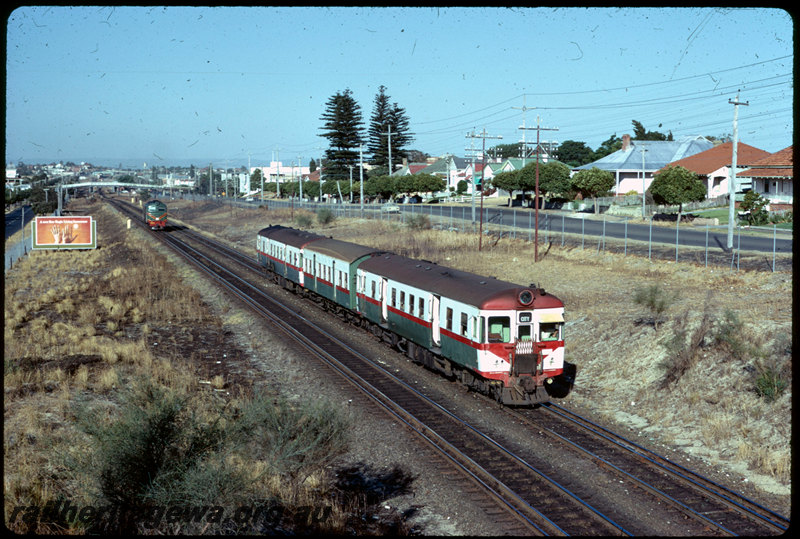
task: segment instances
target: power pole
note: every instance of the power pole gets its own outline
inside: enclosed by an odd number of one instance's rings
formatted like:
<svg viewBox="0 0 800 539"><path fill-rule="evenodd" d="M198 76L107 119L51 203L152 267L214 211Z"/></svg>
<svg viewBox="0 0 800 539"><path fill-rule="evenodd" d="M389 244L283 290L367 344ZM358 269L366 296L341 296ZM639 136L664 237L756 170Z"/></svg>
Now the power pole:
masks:
<svg viewBox="0 0 800 539"><path fill-rule="evenodd" d="M475 192L476 188L475 181L475 156L474 139L477 138L473 130L472 132L466 134L466 138L470 138L470 148L466 149L466 151L469 151L472 158L473 173L472 176L471 203L471 221L474 227L475 219Z"/></svg>
<svg viewBox="0 0 800 539"><path fill-rule="evenodd" d="M486 160L485 142L487 138L492 139L502 139L502 136L491 136L487 134L485 128L484 128L480 134L476 135L473 133L466 135L471 138L482 138L482 159L481 182L481 198L479 224L479 252L482 248L482 236L483 206L483 194L484 188L483 183ZM472 177L474 178L474 172ZM474 179L473 183L474 186Z"/></svg>
<svg viewBox="0 0 800 539"><path fill-rule="evenodd" d="M299 188L300 204L302 208L303 202L303 186L302 163L302 156L298 156L299 172Z"/></svg>
<svg viewBox="0 0 800 539"><path fill-rule="evenodd" d="M738 134L738 109L739 105L749 106L749 102L739 102L739 91L737 90L736 100L732 102L729 98L729 104L734 104L733 137L733 141L731 174L731 178L729 182L729 217L727 241L727 246L729 249L733 248L733 228L735 220L735 204L736 180L737 158Z"/></svg>
<svg viewBox="0 0 800 539"><path fill-rule="evenodd" d="M525 94L523 94L523 107L512 107L513 109L522 110L523 115L523 119L522 126L518 129L522 129L522 166L524 167L526 163L527 151L527 144L525 134L526 130L525 119L525 111L528 110L534 109L537 107L526 107L525 102Z"/></svg>
<svg viewBox="0 0 800 539"><path fill-rule="evenodd" d="M364 204L364 195L363 166L363 145L360 145L359 150L359 167L360 189L360 215L363 220Z"/></svg>
<svg viewBox="0 0 800 539"><path fill-rule="evenodd" d="M538 223L539 201L539 164L540 142L540 130L558 130L558 128L546 128L540 127L540 119L537 115L537 127L527 129L534 129L537 131L536 148L536 162L535 185L535 224L534 247L534 262L538 262Z"/></svg>

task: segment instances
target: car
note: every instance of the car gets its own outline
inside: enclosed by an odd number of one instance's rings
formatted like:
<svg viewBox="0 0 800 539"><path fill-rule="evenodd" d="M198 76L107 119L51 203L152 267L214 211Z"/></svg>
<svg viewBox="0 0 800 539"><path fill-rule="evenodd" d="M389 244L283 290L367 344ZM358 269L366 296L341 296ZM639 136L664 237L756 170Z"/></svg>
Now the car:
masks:
<svg viewBox="0 0 800 539"><path fill-rule="evenodd" d="M397 204L391 203L386 203L381 206L381 213L400 213L400 208Z"/></svg>

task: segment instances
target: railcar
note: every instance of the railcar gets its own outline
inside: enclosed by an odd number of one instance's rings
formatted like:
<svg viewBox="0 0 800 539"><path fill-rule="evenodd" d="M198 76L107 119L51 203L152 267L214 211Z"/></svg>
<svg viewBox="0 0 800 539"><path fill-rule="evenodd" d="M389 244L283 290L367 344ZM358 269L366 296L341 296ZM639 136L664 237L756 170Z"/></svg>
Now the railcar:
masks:
<svg viewBox="0 0 800 539"><path fill-rule="evenodd" d="M355 244L283 227L270 227L258 232L258 257L278 282L311 297L346 319L368 329L415 361L459 380L471 388L491 396L504 404L530 405L566 395L574 384L575 367L564 359L564 305L558 298L533 285L526 287Z"/></svg>
<svg viewBox="0 0 800 539"><path fill-rule="evenodd" d="M152 230L163 230L167 225L167 206L163 202L154 199L149 201L144 204L143 212L144 214L143 219Z"/></svg>

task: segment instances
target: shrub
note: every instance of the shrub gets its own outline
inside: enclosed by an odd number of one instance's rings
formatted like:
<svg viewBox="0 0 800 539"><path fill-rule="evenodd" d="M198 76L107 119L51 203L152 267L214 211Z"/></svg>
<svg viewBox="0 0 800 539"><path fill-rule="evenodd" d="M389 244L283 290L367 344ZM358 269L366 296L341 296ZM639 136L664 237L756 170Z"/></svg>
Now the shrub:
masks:
<svg viewBox="0 0 800 539"><path fill-rule="evenodd" d="M663 320L663 315L677 298L677 293L671 294L664 291L657 283L643 288L638 289L635 291L633 299L635 303L648 309L652 315L651 322L657 332L659 322Z"/></svg>
<svg viewBox="0 0 800 539"><path fill-rule="evenodd" d="M304 229L310 228L313 222L313 220L311 216L305 213L299 213L295 218L295 222L299 228Z"/></svg>
<svg viewBox="0 0 800 539"><path fill-rule="evenodd" d="M727 308L723 315L723 320L717 323L714 333L714 342L730 355L733 359L740 360L745 360L751 354L751 348L744 330L744 323L740 320L735 312Z"/></svg>
<svg viewBox="0 0 800 539"><path fill-rule="evenodd" d="M322 225L327 225L331 223L335 220L335 216L332 210L328 208L320 208L316 214L318 223Z"/></svg>
<svg viewBox="0 0 800 539"><path fill-rule="evenodd" d="M414 214L408 217L406 222L407 226L413 230L420 230L431 229L431 224L430 217L425 214L420 213L418 214Z"/></svg>

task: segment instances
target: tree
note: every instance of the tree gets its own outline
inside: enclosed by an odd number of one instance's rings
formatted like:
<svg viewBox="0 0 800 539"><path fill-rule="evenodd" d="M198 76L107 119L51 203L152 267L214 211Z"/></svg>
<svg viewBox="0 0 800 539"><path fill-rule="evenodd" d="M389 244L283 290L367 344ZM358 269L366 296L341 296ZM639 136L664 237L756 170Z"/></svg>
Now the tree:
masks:
<svg viewBox="0 0 800 539"><path fill-rule="evenodd" d="M570 167L559 161L551 160L546 163L539 165L539 192L552 196L562 196L566 197L572 189L572 183L570 177Z"/></svg>
<svg viewBox="0 0 800 539"><path fill-rule="evenodd" d="M595 213L599 213L598 208L597 196L605 193L613 188L615 181L614 176L611 172L594 167L590 169L584 169L575 174L572 178L572 185L584 196L591 196L594 201L594 209Z"/></svg>
<svg viewBox="0 0 800 539"><path fill-rule="evenodd" d="M365 183L364 187L365 195L371 197L378 197L382 199L390 199L395 193L395 178L391 176L386 175L384 176L379 176L369 177Z"/></svg>
<svg viewBox="0 0 800 539"><path fill-rule="evenodd" d="M487 153L503 159L520 157L521 151L521 143L512 143L508 144L499 144L489 149Z"/></svg>
<svg viewBox="0 0 800 539"><path fill-rule="evenodd" d="M706 196L706 187L698 178L697 174L681 166L669 166L654 175L654 179L648 190L657 204L679 205L678 222L680 222L683 203L703 200Z"/></svg>
<svg viewBox="0 0 800 539"><path fill-rule="evenodd" d="M655 131L647 131L644 127L642 123L635 120L632 120L634 134L633 139L636 140L663 141L672 141L673 137L670 131L668 135ZM660 123L658 127L662 127Z"/></svg>
<svg viewBox="0 0 800 539"><path fill-rule="evenodd" d="M320 118L324 122L321 136L328 139L329 147L325 152L326 159L324 173L327 179L349 179L349 165L358 168L359 158L359 148L363 141L363 123L360 107L353 97L350 88L343 92L338 92L327 101L325 111Z"/></svg>
<svg viewBox="0 0 800 539"><path fill-rule="evenodd" d="M368 134L368 141L367 150L372 156L370 162L377 165L389 166L389 146L391 142L391 151L392 161L396 163L407 157L408 151L404 148L414 139L409 131L409 121L403 108L399 107L397 103L390 104L385 86L381 85L375 99ZM391 130L391 138L387 135Z"/></svg>
<svg viewBox="0 0 800 539"><path fill-rule="evenodd" d="M521 179L521 174L520 170L514 170L508 171L501 172L495 175L492 180L492 183L496 188L505 190L510 194L516 190L522 190Z"/></svg>
<svg viewBox="0 0 800 539"><path fill-rule="evenodd" d="M573 168L592 162L593 158L593 153L591 149L585 142L581 142L570 140L566 140L559 145L557 152L558 156L558 160Z"/></svg>
<svg viewBox="0 0 800 539"><path fill-rule="evenodd" d="M748 213L746 217L748 224L752 226L765 225L768 221L768 213L765 208L769 202L769 201L754 191L751 190L746 193L740 206L740 209Z"/></svg>
<svg viewBox="0 0 800 539"><path fill-rule="evenodd" d="M618 150L622 148L622 139L617 137L615 133L611 137L602 143L594 153L591 161L595 161Z"/></svg>
<svg viewBox="0 0 800 539"><path fill-rule="evenodd" d="M416 174L410 177L414 178L415 190L421 193L428 193L426 192L434 193L442 191L446 187L447 183L445 180L437 176L430 174Z"/></svg>

